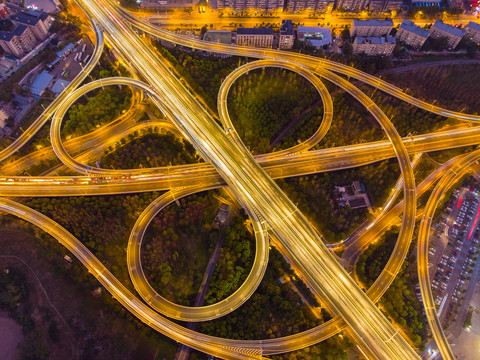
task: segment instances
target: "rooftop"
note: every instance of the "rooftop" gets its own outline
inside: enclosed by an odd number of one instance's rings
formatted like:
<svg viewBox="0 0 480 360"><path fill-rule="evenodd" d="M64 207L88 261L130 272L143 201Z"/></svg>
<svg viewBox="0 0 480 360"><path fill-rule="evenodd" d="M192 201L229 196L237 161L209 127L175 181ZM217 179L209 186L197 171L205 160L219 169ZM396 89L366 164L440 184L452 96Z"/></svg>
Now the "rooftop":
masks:
<svg viewBox="0 0 480 360"><path fill-rule="evenodd" d="M302 41L308 40L313 47L319 48L323 46L331 43L332 39L331 35L331 31L329 27L298 27L297 31L298 39Z"/></svg>
<svg viewBox="0 0 480 360"><path fill-rule="evenodd" d="M464 34L462 30L459 29L448 24L443 23L443 21L439 19L437 19L433 26L433 28L436 28L442 30L451 34L458 37L463 37Z"/></svg>
<svg viewBox="0 0 480 360"><path fill-rule="evenodd" d="M414 22L410 21L411 20L404 19L400 27L400 28L405 30L416 34L422 37L427 38L429 35L431 33L427 30L423 29L415 24Z"/></svg>
<svg viewBox="0 0 480 360"><path fill-rule="evenodd" d="M15 36L13 33L13 32L0 31L0 40L9 41Z"/></svg>
<svg viewBox="0 0 480 360"><path fill-rule="evenodd" d="M36 25L39 21L39 19L38 17L27 14L22 13L18 13L10 17L11 20L15 22L23 24L32 26Z"/></svg>
<svg viewBox="0 0 480 360"><path fill-rule="evenodd" d="M280 30L280 34L283 35L294 35L294 26L292 20L282 20L282 22Z"/></svg>
<svg viewBox="0 0 480 360"><path fill-rule="evenodd" d="M389 35L385 37L356 37L354 41L355 43L360 44L368 43L375 44L396 44L396 41L394 37L390 35Z"/></svg>
<svg viewBox="0 0 480 360"><path fill-rule="evenodd" d="M32 94L40 96L43 92L48 86L52 80L54 76L50 74L46 71L42 71L42 72L35 80L31 86L31 90Z"/></svg>
<svg viewBox="0 0 480 360"><path fill-rule="evenodd" d="M466 26L475 30L480 31L480 24L478 23L476 23L472 21L470 21Z"/></svg>
<svg viewBox="0 0 480 360"><path fill-rule="evenodd" d="M21 36L27 29L27 26L23 25L17 25L13 31L13 34L17 36Z"/></svg>
<svg viewBox="0 0 480 360"><path fill-rule="evenodd" d="M354 26L392 26L393 28L393 21L392 19L380 20L374 19L364 20L354 19Z"/></svg>
<svg viewBox="0 0 480 360"><path fill-rule="evenodd" d="M269 27L255 28L243 28L243 27L237 29L237 35L273 35L273 29Z"/></svg>

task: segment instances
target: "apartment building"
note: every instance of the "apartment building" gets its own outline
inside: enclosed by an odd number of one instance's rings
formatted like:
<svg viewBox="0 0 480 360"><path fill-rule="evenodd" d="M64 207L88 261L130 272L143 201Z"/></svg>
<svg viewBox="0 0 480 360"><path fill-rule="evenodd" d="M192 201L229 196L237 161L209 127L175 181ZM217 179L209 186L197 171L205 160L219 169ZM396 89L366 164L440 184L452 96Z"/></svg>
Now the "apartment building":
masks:
<svg viewBox="0 0 480 360"><path fill-rule="evenodd" d="M243 11L251 8L260 9L266 11L276 10L279 9L283 9L284 5L284 0L217 0L217 9L229 8L234 9L238 11Z"/></svg>
<svg viewBox="0 0 480 360"><path fill-rule="evenodd" d="M243 46L247 46L265 48L272 48L274 35L273 33L273 29L268 27L262 28L242 28L237 29L236 41L237 45Z"/></svg>
<svg viewBox="0 0 480 360"><path fill-rule="evenodd" d="M390 56L394 49L396 44L395 38L389 34L388 36L374 37L356 37L353 44L353 54L359 54L364 53L369 56L379 56L383 55L386 56Z"/></svg>
<svg viewBox="0 0 480 360"><path fill-rule="evenodd" d="M448 38L448 45L450 49L455 49L458 44L464 36L464 32L461 30L448 24L443 23L443 21L438 18L431 29L430 36L434 38L439 38L444 37Z"/></svg>
<svg viewBox="0 0 480 360"><path fill-rule="evenodd" d="M430 34L430 31L421 28L411 21L406 19L404 19L397 32L395 36L396 40L417 49L421 48Z"/></svg>
<svg viewBox="0 0 480 360"><path fill-rule="evenodd" d="M312 10L318 12L331 12L335 4L335 0L289 0L288 5L288 11L293 13L294 12L305 10Z"/></svg>
<svg viewBox="0 0 480 360"><path fill-rule="evenodd" d="M370 2L370 0L338 0L337 2L336 9L353 10L359 10L368 9Z"/></svg>
<svg viewBox="0 0 480 360"><path fill-rule="evenodd" d="M279 48L282 49L290 49L293 47L295 40L294 26L292 20L282 20L281 28L280 29L279 44Z"/></svg>
<svg viewBox="0 0 480 360"><path fill-rule="evenodd" d="M32 11L27 13L18 13L10 16L10 20L14 23L20 25L24 25L28 27L34 35L36 39L41 41L45 39L52 24L52 19L49 14L37 12Z"/></svg>
<svg viewBox="0 0 480 360"><path fill-rule="evenodd" d="M364 20L354 19L351 27L350 32L351 37L357 36L366 37L375 37L384 36L388 35L393 27L393 23L392 19L380 20Z"/></svg>
<svg viewBox="0 0 480 360"><path fill-rule="evenodd" d="M26 26L21 24L16 26L13 31L0 31L0 45L5 52L14 56L19 57L31 50L32 50L35 45L36 41L35 37L30 29Z"/></svg>
<svg viewBox="0 0 480 360"><path fill-rule="evenodd" d="M374 11L395 11L399 10L402 6L403 2L402 0L370 0L369 9L369 10Z"/></svg>
<svg viewBox="0 0 480 360"><path fill-rule="evenodd" d="M200 0L143 0L141 3L141 7L148 9L157 9L164 10L172 8L188 8L192 7L197 4Z"/></svg>
<svg viewBox="0 0 480 360"><path fill-rule="evenodd" d="M480 24L471 21L464 27L465 36L477 44L480 43Z"/></svg>

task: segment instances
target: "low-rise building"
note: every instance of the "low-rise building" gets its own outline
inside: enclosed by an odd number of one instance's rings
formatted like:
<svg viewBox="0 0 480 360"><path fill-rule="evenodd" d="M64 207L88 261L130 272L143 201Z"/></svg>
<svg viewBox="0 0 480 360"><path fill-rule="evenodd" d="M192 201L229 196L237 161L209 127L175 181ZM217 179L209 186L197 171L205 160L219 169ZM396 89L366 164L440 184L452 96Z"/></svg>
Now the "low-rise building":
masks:
<svg viewBox="0 0 480 360"><path fill-rule="evenodd" d="M52 18L47 14L33 11L26 13L18 13L10 16L11 21L16 24L28 26L34 35L37 40L43 40L47 37L48 31L52 24Z"/></svg>
<svg viewBox="0 0 480 360"><path fill-rule="evenodd" d="M375 37L384 36L388 35L393 27L393 19L379 20L374 19L370 20L364 20L354 19L350 32L351 37L357 36L366 37Z"/></svg>
<svg viewBox="0 0 480 360"><path fill-rule="evenodd" d="M464 32L461 30L448 24L443 23L443 21L438 18L431 29L430 37L437 38L446 37L448 40L448 45L450 49L455 49L458 44L464 36Z"/></svg>
<svg viewBox="0 0 480 360"><path fill-rule="evenodd" d="M227 44L231 44L232 40L232 34L230 30L208 30L205 34L203 40L218 43Z"/></svg>
<svg viewBox="0 0 480 360"><path fill-rule="evenodd" d="M3 129L6 125L7 120L9 117L3 109L0 109L0 129Z"/></svg>
<svg viewBox="0 0 480 360"><path fill-rule="evenodd" d="M396 40L404 43L416 49L421 48L430 34L430 31L424 29L414 24L411 20L404 19L397 32L395 36Z"/></svg>
<svg viewBox="0 0 480 360"><path fill-rule="evenodd" d="M480 24L471 21L464 27L465 35L466 37L476 43L480 43Z"/></svg>
<svg viewBox="0 0 480 360"><path fill-rule="evenodd" d="M4 21L9 16L10 12L5 3L0 3L0 16Z"/></svg>
<svg viewBox="0 0 480 360"><path fill-rule="evenodd" d="M344 186L335 186L334 192L337 198L338 204L343 207L348 206L354 209L366 207L370 208L371 204L365 189L364 185L358 181L353 181L352 185Z"/></svg>
<svg viewBox="0 0 480 360"><path fill-rule="evenodd" d="M390 35L382 37L356 37L353 44L353 54L359 54L364 53L369 56L382 56L380 55L390 56L394 49L396 44L395 38Z"/></svg>
<svg viewBox="0 0 480 360"><path fill-rule="evenodd" d="M13 31L0 31L0 45L6 53L19 57L31 50L32 50L35 45L36 41L34 35L27 26L23 25L17 25Z"/></svg>
<svg viewBox="0 0 480 360"><path fill-rule="evenodd" d="M279 46L280 49L290 49L292 48L294 44L295 38L294 26L292 20L282 20L282 24L280 29Z"/></svg>
<svg viewBox="0 0 480 360"><path fill-rule="evenodd" d="M243 46L247 46L265 48L272 48L274 35L273 33L273 29L269 27L259 28L242 28L237 29L236 41L237 45Z"/></svg>
<svg viewBox="0 0 480 360"><path fill-rule="evenodd" d="M297 32L297 37L300 41L304 42L304 46L308 42L312 46L318 49L326 45L330 45L332 41L331 30L329 27L298 27Z"/></svg>

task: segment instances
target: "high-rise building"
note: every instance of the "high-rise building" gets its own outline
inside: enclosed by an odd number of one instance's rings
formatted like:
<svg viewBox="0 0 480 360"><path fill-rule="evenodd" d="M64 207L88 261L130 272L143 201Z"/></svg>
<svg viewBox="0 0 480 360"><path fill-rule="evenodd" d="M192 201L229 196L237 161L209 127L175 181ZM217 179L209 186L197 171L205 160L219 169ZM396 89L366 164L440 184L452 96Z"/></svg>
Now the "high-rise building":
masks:
<svg viewBox="0 0 480 360"><path fill-rule="evenodd" d="M454 49L458 44L464 36L464 32L461 30L448 24L443 23L443 21L438 18L431 29L430 37L437 38L446 37L448 40L448 44L449 48Z"/></svg>
<svg viewBox="0 0 480 360"><path fill-rule="evenodd" d="M368 37L375 37L388 35L393 27L393 23L392 19L380 20L364 20L354 19L350 32L351 37L357 36Z"/></svg>
<svg viewBox="0 0 480 360"><path fill-rule="evenodd" d="M397 42L402 42L416 49L421 48L430 34L430 31L424 29L414 24L411 20L404 19L397 32L395 36Z"/></svg>
<svg viewBox="0 0 480 360"><path fill-rule="evenodd" d="M43 40L45 39L52 24L52 19L49 14L37 12L32 11L27 13L18 13L14 15L10 16L11 21L16 24L21 24L27 26L38 40Z"/></svg>
<svg viewBox="0 0 480 360"><path fill-rule="evenodd" d="M19 57L31 50L35 47L36 40L31 30L26 26L21 24L16 26L14 30L9 32L5 31L0 31L0 45L6 53Z"/></svg>
<svg viewBox="0 0 480 360"><path fill-rule="evenodd" d="M465 36L476 43L480 43L480 24L471 21L465 26L464 30L465 32Z"/></svg>
<svg viewBox="0 0 480 360"><path fill-rule="evenodd" d="M247 46L265 48L272 48L273 42L273 29L269 27L259 28L242 28L237 29L236 41L237 45L243 46Z"/></svg>

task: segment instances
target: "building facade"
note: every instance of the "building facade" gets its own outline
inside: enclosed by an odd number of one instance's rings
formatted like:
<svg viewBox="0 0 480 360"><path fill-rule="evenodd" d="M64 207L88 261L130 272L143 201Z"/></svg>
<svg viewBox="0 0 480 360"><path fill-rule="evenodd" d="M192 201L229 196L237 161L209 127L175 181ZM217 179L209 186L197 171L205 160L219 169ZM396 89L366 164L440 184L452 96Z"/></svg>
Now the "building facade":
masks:
<svg viewBox="0 0 480 360"><path fill-rule="evenodd" d="M402 7L403 1L401 0L370 0L369 9L369 10L374 11L397 11Z"/></svg>
<svg viewBox="0 0 480 360"><path fill-rule="evenodd" d="M336 5L336 9L353 10L359 10L368 9L370 2L370 0L337 0Z"/></svg>
<svg viewBox="0 0 480 360"><path fill-rule="evenodd" d="M382 20L362 20L354 19L351 27L350 32L351 37L357 36L366 37L375 37L384 36L388 35L393 27L393 23L392 19Z"/></svg>
<svg viewBox="0 0 480 360"><path fill-rule="evenodd" d="M404 19L397 32L395 37L398 42L402 42L416 49L421 48L430 34L430 31L423 29L412 22L412 21Z"/></svg>
<svg viewBox="0 0 480 360"><path fill-rule="evenodd" d="M28 27L34 35L37 40L44 40L47 36L50 28L52 24L52 19L49 14L34 12L30 12L28 13L18 13L10 17L11 21L16 24L20 25L24 25Z"/></svg>
<svg viewBox="0 0 480 360"><path fill-rule="evenodd" d="M396 44L395 38L389 34L388 36L376 37L356 37L353 44L353 54L359 54L364 53L369 56L379 56L383 55L386 56L390 56L394 49Z"/></svg>
<svg viewBox="0 0 480 360"><path fill-rule="evenodd" d="M238 28L237 30L236 41L237 45L243 46L247 46L265 48L272 48L273 44L273 38L274 36L272 28L266 27L264 28Z"/></svg>
<svg viewBox="0 0 480 360"><path fill-rule="evenodd" d="M437 39L445 36L448 40L448 45L450 49L455 49L458 44L464 36L464 32L457 28L447 24L443 23L443 21L438 18L431 29L430 36Z"/></svg>
<svg viewBox="0 0 480 360"><path fill-rule="evenodd" d="M279 44L279 48L282 49L291 49L293 46L295 41L295 37L294 26L292 20L282 20L282 24L280 29Z"/></svg>
<svg viewBox="0 0 480 360"><path fill-rule="evenodd" d="M466 37L476 43L480 43L480 24L471 21L464 27L465 35Z"/></svg>
<svg viewBox="0 0 480 360"><path fill-rule="evenodd" d="M157 9L164 10L172 8L187 8L192 7L197 4L200 0L142 0L141 7L148 9Z"/></svg>
<svg viewBox="0 0 480 360"><path fill-rule="evenodd" d="M243 11L247 9L260 9L266 11L276 10L279 9L283 9L284 5L284 0L217 0L217 9L229 8L233 9L237 11Z"/></svg>
<svg viewBox="0 0 480 360"><path fill-rule="evenodd" d="M335 0L289 0L288 5L288 11L293 13L294 12L305 10L311 10L317 12L331 12L335 4Z"/></svg>
<svg viewBox="0 0 480 360"><path fill-rule="evenodd" d="M0 17L4 20L8 17L10 13L5 3L0 3Z"/></svg>
<svg viewBox="0 0 480 360"><path fill-rule="evenodd" d="M19 57L31 50L32 50L36 43L36 40L31 30L27 26L23 25L17 25L14 30L10 32L0 31L0 45L5 52L14 56Z"/></svg>

